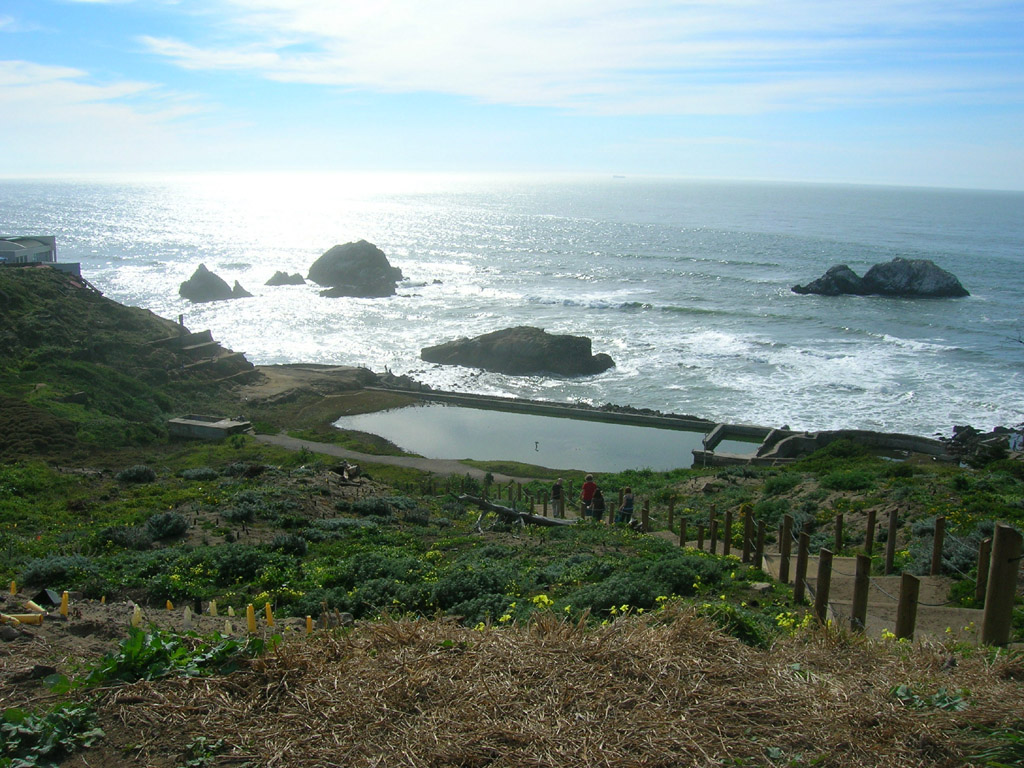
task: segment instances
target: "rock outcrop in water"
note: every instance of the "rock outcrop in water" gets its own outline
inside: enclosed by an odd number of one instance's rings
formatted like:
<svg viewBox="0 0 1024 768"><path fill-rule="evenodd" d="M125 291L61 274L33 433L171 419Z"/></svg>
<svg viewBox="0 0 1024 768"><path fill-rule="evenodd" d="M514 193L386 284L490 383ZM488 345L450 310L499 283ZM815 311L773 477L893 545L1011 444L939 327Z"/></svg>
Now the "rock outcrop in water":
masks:
<svg viewBox="0 0 1024 768"><path fill-rule="evenodd" d="M329 287L320 294L327 297L347 297L376 298L394 295L396 283L403 278L400 268L391 266L385 254L376 246L363 240L342 245L336 245L319 257L310 267L308 279L320 285Z"/></svg>
<svg viewBox="0 0 1024 768"><path fill-rule="evenodd" d="M582 376L600 373L616 365L608 354L592 354L592 342L588 337L549 334L542 329L528 326L519 326L482 335L471 339L465 338L421 349L421 358L427 362L474 367L512 375L524 375L551 373L567 376Z"/></svg>
<svg viewBox="0 0 1024 768"><path fill-rule="evenodd" d="M299 273L289 274L283 271L277 271L271 278L266 281L265 285L269 286L292 285L305 285L305 280Z"/></svg>
<svg viewBox="0 0 1024 768"><path fill-rule="evenodd" d="M873 265L862 279L846 265L833 266L821 277L804 286L796 285L790 290L799 294L814 294L832 296L848 294L857 295L876 295L911 298L935 298L968 296L968 292L954 275L942 269L929 260L917 259L906 259L898 257L889 262Z"/></svg>
<svg viewBox="0 0 1024 768"><path fill-rule="evenodd" d="M223 279L206 268L205 264L200 264L191 277L179 286L179 295L195 303L200 303L238 298L252 297L252 293L247 292L236 280L233 288Z"/></svg>

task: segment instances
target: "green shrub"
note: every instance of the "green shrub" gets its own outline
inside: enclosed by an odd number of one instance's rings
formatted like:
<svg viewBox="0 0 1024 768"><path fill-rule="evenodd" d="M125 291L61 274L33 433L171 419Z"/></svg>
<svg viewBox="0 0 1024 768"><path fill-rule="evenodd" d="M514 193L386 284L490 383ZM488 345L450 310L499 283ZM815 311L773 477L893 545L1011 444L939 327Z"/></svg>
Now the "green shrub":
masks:
<svg viewBox="0 0 1024 768"><path fill-rule="evenodd" d="M142 551L147 550L152 546L154 537L147 526L112 526L103 529L97 533L97 539L101 544L110 543L126 549Z"/></svg>
<svg viewBox="0 0 1024 768"><path fill-rule="evenodd" d="M434 585L432 593L432 603L446 611L470 600L490 595L502 596L507 600L512 599L505 595L507 585L513 580L514 576L510 569L498 566L485 566L476 570L453 570L441 577Z"/></svg>
<svg viewBox="0 0 1024 768"><path fill-rule="evenodd" d="M154 482L156 478L156 472L148 466L139 464L122 470L115 475L116 480L127 483L147 483Z"/></svg>
<svg viewBox="0 0 1024 768"><path fill-rule="evenodd" d="M215 470L209 467L202 467L198 468L188 469L182 471L181 475L183 479L191 481L210 481L215 480L219 477L219 473Z"/></svg>
<svg viewBox="0 0 1024 768"><path fill-rule="evenodd" d="M821 478L820 482L823 487L833 490L848 491L854 491L865 490L872 487L876 482L876 475L872 472L860 469L840 470L831 472Z"/></svg>
<svg viewBox="0 0 1024 768"><path fill-rule="evenodd" d="M188 529L188 523L181 513L174 511L154 513L147 521L146 526L155 540L166 539L181 537Z"/></svg>
<svg viewBox="0 0 1024 768"><path fill-rule="evenodd" d="M759 648L766 648L770 647L778 631L774 622L767 616L759 612L727 602L707 603L700 609L700 613L713 621L719 628L747 645Z"/></svg>
<svg viewBox="0 0 1024 768"><path fill-rule="evenodd" d="M22 573L21 580L26 584L42 586L52 589L68 589L97 574L97 567L93 561L83 555L51 555L31 561Z"/></svg>
<svg viewBox="0 0 1024 768"><path fill-rule="evenodd" d="M795 473L788 473L784 472L767 478L762 485L762 491L765 496L770 496L782 494L791 490L801 482L801 476Z"/></svg>
<svg viewBox="0 0 1024 768"><path fill-rule="evenodd" d="M271 549L278 551L284 554L300 557L306 555L308 548L308 542L301 536L293 534L283 534L276 537L271 544Z"/></svg>
<svg viewBox="0 0 1024 768"><path fill-rule="evenodd" d="M790 513L790 503L788 499L782 498L777 499L763 499L757 502L754 506L754 517L759 520L763 519L767 528L772 529L777 527L783 516Z"/></svg>
<svg viewBox="0 0 1024 768"><path fill-rule="evenodd" d="M914 476L914 466L906 462L892 462L885 466L881 473L883 477L892 479L899 478L909 478Z"/></svg>

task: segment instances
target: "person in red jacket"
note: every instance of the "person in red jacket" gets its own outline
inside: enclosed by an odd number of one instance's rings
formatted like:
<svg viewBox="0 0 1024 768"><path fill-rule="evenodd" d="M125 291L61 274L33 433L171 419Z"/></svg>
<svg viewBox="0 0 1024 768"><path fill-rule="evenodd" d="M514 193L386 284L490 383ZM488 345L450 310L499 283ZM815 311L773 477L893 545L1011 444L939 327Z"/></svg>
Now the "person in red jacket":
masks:
<svg viewBox="0 0 1024 768"><path fill-rule="evenodd" d="M598 487L594 480L593 475L588 474L582 488L580 497L585 509L585 515L590 516L592 512L592 507L594 495Z"/></svg>

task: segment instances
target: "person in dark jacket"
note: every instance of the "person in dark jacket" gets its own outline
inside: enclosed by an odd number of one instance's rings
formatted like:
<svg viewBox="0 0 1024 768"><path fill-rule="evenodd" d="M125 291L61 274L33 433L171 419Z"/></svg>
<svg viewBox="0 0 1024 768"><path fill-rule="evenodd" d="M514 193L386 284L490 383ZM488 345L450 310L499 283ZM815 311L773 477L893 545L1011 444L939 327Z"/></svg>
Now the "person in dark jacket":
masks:
<svg viewBox="0 0 1024 768"><path fill-rule="evenodd" d="M624 490L622 503L616 515L615 520L616 523L625 523L629 524L631 522L634 508L634 498L631 487L626 487Z"/></svg>
<svg viewBox="0 0 1024 768"><path fill-rule="evenodd" d="M605 500L601 491L600 488L597 488L592 498L591 507L591 515L596 522L601 522L606 508Z"/></svg>

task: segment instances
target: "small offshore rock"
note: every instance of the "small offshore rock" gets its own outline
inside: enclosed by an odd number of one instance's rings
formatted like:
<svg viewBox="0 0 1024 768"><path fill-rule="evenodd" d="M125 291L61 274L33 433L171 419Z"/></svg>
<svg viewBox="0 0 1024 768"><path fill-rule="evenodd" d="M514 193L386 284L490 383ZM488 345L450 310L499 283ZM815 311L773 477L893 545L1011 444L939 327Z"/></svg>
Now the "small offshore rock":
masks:
<svg viewBox="0 0 1024 768"><path fill-rule="evenodd" d="M254 296L241 286L239 282L236 280L232 289L232 298L250 298Z"/></svg>
<svg viewBox="0 0 1024 768"><path fill-rule="evenodd" d="M277 271L271 278L266 281L265 285L269 286L292 285L305 285L306 282L300 273L289 274L283 271Z"/></svg>
<svg viewBox="0 0 1024 768"><path fill-rule="evenodd" d="M179 295L195 303L202 303L229 299L234 298L232 289L225 280L209 270L201 263L191 277L179 286Z"/></svg>

